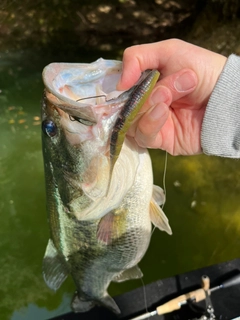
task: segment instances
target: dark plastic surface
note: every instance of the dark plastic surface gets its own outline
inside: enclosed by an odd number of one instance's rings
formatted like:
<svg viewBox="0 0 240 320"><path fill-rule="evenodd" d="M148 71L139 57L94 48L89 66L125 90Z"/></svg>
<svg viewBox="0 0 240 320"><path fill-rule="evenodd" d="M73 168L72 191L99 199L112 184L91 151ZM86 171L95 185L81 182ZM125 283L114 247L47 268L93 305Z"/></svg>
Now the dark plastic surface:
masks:
<svg viewBox="0 0 240 320"><path fill-rule="evenodd" d="M207 267L166 279L159 280L146 286L145 288L146 292L148 311L153 311L158 306L184 293L197 289L201 287L201 276L206 275L211 279L211 288L218 286L240 273L240 259L236 259L231 261ZM122 312L120 316L116 316L106 309L101 307L97 307L86 313L77 313L79 314L70 313L54 318L54 320L127 320L142 314L146 312L146 306L142 288L137 289L114 298ZM217 319L225 320L235 318L240 315L240 288L239 277L233 281L228 282L230 285L212 292L211 299ZM177 320L182 319L186 320L200 317L202 313L196 313L199 307L204 308L205 302L200 303L191 307L188 305L182 306L181 310L160 316L156 315L148 319L152 320Z"/></svg>

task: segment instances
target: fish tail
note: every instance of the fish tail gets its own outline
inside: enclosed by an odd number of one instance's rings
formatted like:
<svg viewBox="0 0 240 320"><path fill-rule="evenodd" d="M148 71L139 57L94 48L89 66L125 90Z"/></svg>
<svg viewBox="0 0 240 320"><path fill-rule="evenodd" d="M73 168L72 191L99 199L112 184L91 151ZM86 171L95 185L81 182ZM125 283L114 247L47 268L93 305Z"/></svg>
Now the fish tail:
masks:
<svg viewBox="0 0 240 320"><path fill-rule="evenodd" d="M77 292L76 291L72 301L72 309L75 313L86 312L93 308L95 306L103 306L107 308L116 314L120 314L121 312L115 301L107 294L102 298L97 300L87 301L89 300L84 300L84 298L80 298Z"/></svg>

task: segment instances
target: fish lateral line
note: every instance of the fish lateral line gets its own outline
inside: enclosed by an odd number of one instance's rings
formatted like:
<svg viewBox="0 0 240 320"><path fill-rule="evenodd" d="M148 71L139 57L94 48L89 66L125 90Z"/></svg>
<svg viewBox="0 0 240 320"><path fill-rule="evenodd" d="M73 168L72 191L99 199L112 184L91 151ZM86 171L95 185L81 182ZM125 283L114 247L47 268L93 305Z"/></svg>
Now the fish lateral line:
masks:
<svg viewBox="0 0 240 320"><path fill-rule="evenodd" d="M135 119L138 113L150 95L154 87L158 80L160 73L158 70L150 70L146 77L137 84L135 88L126 102L117 119L113 128L112 134L110 140L110 150L111 167L112 169L121 151L122 146L126 135L129 128Z"/></svg>

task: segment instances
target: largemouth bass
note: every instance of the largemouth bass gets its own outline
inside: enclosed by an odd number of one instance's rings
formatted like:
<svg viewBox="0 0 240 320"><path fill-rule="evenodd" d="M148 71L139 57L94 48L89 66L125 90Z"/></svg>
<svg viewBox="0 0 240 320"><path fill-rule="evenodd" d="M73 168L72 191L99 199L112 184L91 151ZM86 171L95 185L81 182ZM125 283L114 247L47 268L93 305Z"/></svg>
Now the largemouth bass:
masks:
<svg viewBox="0 0 240 320"><path fill-rule="evenodd" d="M120 92L115 89L121 73L122 63L118 61L99 59L91 64L82 64L54 63L47 66L42 73L45 89L42 111L42 134L46 187L47 207L50 230L50 236L43 262L43 275L46 283L52 289L57 290L69 274L73 277L77 289L72 302L72 309L76 312L84 312L96 305L104 305L117 314L121 311L106 291L111 281L121 281L142 277L142 273L137 265L145 253L149 245L151 234L151 222L160 229L172 234L167 219L159 205L164 202L164 194L161 188L153 185L151 160L147 150L139 147L133 138L126 136L126 132L157 81L159 75L157 71L145 71L137 85L125 92Z"/></svg>

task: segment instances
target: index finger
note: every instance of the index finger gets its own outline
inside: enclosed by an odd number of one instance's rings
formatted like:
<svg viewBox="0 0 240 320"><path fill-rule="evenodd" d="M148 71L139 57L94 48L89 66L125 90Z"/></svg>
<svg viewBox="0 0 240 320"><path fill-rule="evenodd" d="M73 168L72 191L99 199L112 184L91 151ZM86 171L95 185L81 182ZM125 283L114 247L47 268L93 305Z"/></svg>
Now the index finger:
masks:
<svg viewBox="0 0 240 320"><path fill-rule="evenodd" d="M140 77L141 73L147 69L158 69L159 71L163 68L171 54L170 52L171 46L166 46L165 40L160 42L133 46L125 49L123 56L123 69L121 78L118 84L118 90L126 90L133 86L137 81Z"/></svg>

